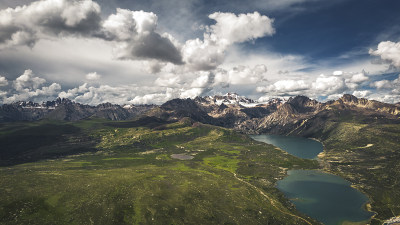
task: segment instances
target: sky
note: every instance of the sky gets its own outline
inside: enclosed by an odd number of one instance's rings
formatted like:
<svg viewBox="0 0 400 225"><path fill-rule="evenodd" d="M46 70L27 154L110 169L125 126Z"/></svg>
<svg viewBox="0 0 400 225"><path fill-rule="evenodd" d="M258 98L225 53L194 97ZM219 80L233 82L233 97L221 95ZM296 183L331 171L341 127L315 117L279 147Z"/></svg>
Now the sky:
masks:
<svg viewBox="0 0 400 225"><path fill-rule="evenodd" d="M279 0L101 0L1 0L0 5L0 104L22 101L40 102L57 98L67 98L80 103L95 105L106 102L118 104L160 104L174 98L189 98L233 92L263 102L276 97L287 98L301 94L320 101L336 99L345 94L392 103L400 102L400 0Z"/></svg>

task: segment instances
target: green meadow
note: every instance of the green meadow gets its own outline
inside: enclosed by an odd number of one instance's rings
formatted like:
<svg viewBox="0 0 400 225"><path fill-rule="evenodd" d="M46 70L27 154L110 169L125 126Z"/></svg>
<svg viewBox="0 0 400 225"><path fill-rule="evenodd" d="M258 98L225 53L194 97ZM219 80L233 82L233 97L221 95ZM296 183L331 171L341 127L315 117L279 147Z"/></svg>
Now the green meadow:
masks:
<svg viewBox="0 0 400 225"><path fill-rule="evenodd" d="M270 145L258 142L228 129L192 122L187 118L175 123L165 123L158 121L144 125L137 121L112 122L97 119L75 122L63 122L45 121L25 123L5 123L0 125L1 164L0 171L0 224L176 224L319 224L312 219L297 212L286 198L275 187L276 181L283 178L289 169L313 169L319 166L316 161L296 158ZM170 156L174 154L192 156L185 160Z"/></svg>

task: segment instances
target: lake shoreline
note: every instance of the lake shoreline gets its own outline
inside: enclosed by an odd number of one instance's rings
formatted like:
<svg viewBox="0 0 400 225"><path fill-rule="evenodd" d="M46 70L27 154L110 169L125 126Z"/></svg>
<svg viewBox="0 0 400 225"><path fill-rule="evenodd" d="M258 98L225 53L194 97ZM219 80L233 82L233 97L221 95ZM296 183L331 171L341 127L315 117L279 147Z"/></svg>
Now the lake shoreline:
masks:
<svg viewBox="0 0 400 225"><path fill-rule="evenodd" d="M363 192L358 189L354 184L329 170L329 166L324 164L325 150L325 146L323 142L315 138L306 138L295 136L285 136L273 135L264 134L260 135L248 135L254 140L274 145L281 150L286 152L297 157L301 158L302 155L295 152L297 154L292 154L283 147L281 143L277 144L282 146L277 146L276 144L267 142L268 138L277 137L278 141L282 137L287 137L290 139L286 139L286 142L292 140L297 140L293 138L301 138L307 140L311 140L320 144L320 151L313 151L316 153L313 158L310 158L310 155L306 155L309 159L319 161L321 167L320 169L306 170L298 170L301 171L307 171L312 174L315 172L319 173L323 176L327 175L332 176L341 180L347 184L345 186L354 191L349 191L351 192L355 191L362 195L366 200L359 209L361 210L359 215L366 213L372 213L372 215L359 221L355 221L350 219L344 219L340 221L335 222L335 224L344 224L348 225L353 224L362 224L366 221L371 221L374 216L376 216L376 212L373 212L370 207L371 203L370 196ZM276 188L285 194L286 198L294 205L297 210L318 220L317 218L299 209L298 205L302 205L298 202L292 200L294 199L301 200L301 196L294 197L292 196L287 196L287 193L279 187L279 183L286 182L285 179L287 180L291 176L293 176L293 171L297 170L290 170L285 172L285 177L279 180L275 185ZM260 137L264 136L264 141ZM270 142L276 141L275 139Z"/></svg>

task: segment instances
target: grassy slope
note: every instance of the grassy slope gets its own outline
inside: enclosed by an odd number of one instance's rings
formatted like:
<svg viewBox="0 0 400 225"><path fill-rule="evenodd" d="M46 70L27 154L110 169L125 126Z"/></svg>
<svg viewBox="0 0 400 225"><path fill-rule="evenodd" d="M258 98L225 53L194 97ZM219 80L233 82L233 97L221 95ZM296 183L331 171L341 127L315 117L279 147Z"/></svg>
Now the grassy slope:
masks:
<svg viewBox="0 0 400 225"><path fill-rule="evenodd" d="M371 224L382 224L383 220L400 215L400 125L397 120L391 120L367 117L354 113L349 113L344 116L340 115L326 123L322 131L318 132L317 137L322 140L325 146L325 156L321 158L326 162L327 170L328 170L345 178L355 184L355 187L367 194L371 199L372 211L378 212Z"/></svg>
<svg viewBox="0 0 400 225"><path fill-rule="evenodd" d="M2 149L2 167L0 167L0 224L7 224L308 224L302 217L315 224L313 220L297 213L283 196L274 186L276 180L283 177L287 169L298 168L317 168L315 161L299 159L274 148L273 146L256 142L230 130L186 121L154 127L141 127L129 122L107 122L99 120L71 123L38 122L34 123L5 124L0 127L0 144L7 147L7 151ZM192 160L180 160L171 158L171 154L185 154L195 156ZM30 156L29 163L17 164L27 159L21 156ZM22 140L26 144L19 144L18 137L31 138ZM56 140L46 139L44 134L52 135ZM42 159L56 156L56 159ZM49 133L49 125L53 131ZM14 149L13 154L8 153Z"/></svg>

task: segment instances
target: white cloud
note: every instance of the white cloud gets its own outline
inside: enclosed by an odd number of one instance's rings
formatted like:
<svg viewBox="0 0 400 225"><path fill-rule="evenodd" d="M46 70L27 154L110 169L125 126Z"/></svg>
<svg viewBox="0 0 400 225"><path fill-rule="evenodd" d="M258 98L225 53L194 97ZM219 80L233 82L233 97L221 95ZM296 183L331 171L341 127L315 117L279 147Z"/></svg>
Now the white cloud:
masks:
<svg viewBox="0 0 400 225"><path fill-rule="evenodd" d="M258 13L238 14L217 12L209 15L213 24L205 27L203 37L195 39L191 30L190 39L176 31L181 28L161 26L168 18L158 18L154 12L135 11L120 9L110 15L104 15L104 21L100 17L100 6L92 0L41 0L26 6L0 10L0 46L29 45L33 49L21 47L2 49L0 53L0 61L11 66L18 65L27 65L44 75L47 80L55 80L60 83L75 87L69 90L63 89L59 95L84 103L94 104L109 101L116 103L161 103L173 97L193 97L194 95L220 91L236 91L244 95L253 94L260 96L254 90L268 93L277 96L302 94L315 97L340 95L344 93L356 93L360 96L364 93L361 86L369 85L385 96L393 96L400 91L393 81L377 81L371 84L368 73L349 72L365 68L370 74L387 69L385 65L372 64L361 60L341 68L319 65L323 69L316 71L317 66L309 62L307 58L297 55L285 55L267 52L241 51L243 45L234 45L275 34L273 19ZM34 95L35 87L43 92L37 94L36 99L40 99L44 93L51 93L49 84L45 80L32 74L18 78L6 79L0 76L0 86L8 85L12 90L7 91L6 96L10 97L17 94L22 98L22 91L29 98ZM371 50L371 54L379 56L395 65L398 60L398 43L382 42L376 51ZM101 76L101 82L89 82L100 78L94 74L85 77L89 84L78 83L88 71L97 71ZM118 60L112 60L110 54L113 49ZM314 77L319 73L333 74L329 76ZM304 0L288 0L288 5ZM51 90L56 90L58 85L53 85ZM230 90L222 89L231 86ZM268 4L276 4L268 0ZM197 30L196 36L202 31ZM49 64L43 67L43 62Z"/></svg>
<svg viewBox="0 0 400 225"><path fill-rule="evenodd" d="M392 83L388 80L379 80L381 81L377 81L370 84L371 87L375 87L379 89L389 89L393 87Z"/></svg>
<svg viewBox="0 0 400 225"><path fill-rule="evenodd" d="M69 0L44 0L40 1L36 1L30 4L19 7L0 10L0 39L0 46L7 47L18 45L27 45L31 47L38 41L38 35L44 34L61 35L59 34L80 35L90 35L97 31L101 22L100 13L100 7L97 3L90 0L73 1Z"/></svg>
<svg viewBox="0 0 400 225"><path fill-rule="evenodd" d="M390 103L396 103L400 102L400 97L399 93L395 94L387 93L374 93L370 95L369 94L368 99L371 99L383 102Z"/></svg>
<svg viewBox="0 0 400 225"><path fill-rule="evenodd" d="M133 12L129 10L117 8L117 13L109 16L103 23L103 28L105 29L106 33L105 33L110 40L127 41L131 40L133 35L137 35L136 21L134 18ZM149 13L148 16L153 18L153 22L154 24L157 20L155 15Z"/></svg>
<svg viewBox="0 0 400 225"><path fill-rule="evenodd" d="M88 80L95 81L95 80L99 80L101 77L102 76L96 73L98 72L92 72L90 73L89 73L84 77Z"/></svg>
<svg viewBox="0 0 400 225"><path fill-rule="evenodd" d="M54 83L49 86L45 86L39 89L31 90L26 89L10 96L5 98L4 97L3 103L9 103L19 101L24 101L29 100L36 101L53 100L57 95L61 89L60 85L56 83Z"/></svg>
<svg viewBox="0 0 400 225"><path fill-rule="evenodd" d="M278 80L271 84L267 86L258 86L256 89L257 92L262 93L267 93L273 96L284 96L305 95L313 98L317 98L321 96L325 96L329 99L333 99L345 93L355 93L361 96L363 92L362 90L358 90L361 84L368 84L369 78L364 71L357 73L352 73L340 71L335 71L334 74L336 75L327 76L322 74L314 79L305 79L310 77L307 75L299 76L299 79L290 79Z"/></svg>
<svg viewBox="0 0 400 225"><path fill-rule="evenodd" d="M210 26L209 29L210 35L209 39L215 39L222 43L227 45L235 43L239 43L247 41L252 40L266 36L270 36L274 34L275 30L272 25L274 20L268 17L257 12L237 15L229 13L216 12L208 16L209 18L215 20L216 24Z"/></svg>
<svg viewBox="0 0 400 225"><path fill-rule="evenodd" d="M156 60L147 60L149 61L144 61L142 62L144 69L143 67L143 71L144 71L151 74L156 74L160 72L165 66L166 68L167 63L163 62L160 62Z"/></svg>
<svg viewBox="0 0 400 225"><path fill-rule="evenodd" d="M182 90L182 91L179 97L182 98L196 98L194 97L199 96L203 94L204 90L203 88L193 88L186 90Z"/></svg>
<svg viewBox="0 0 400 225"><path fill-rule="evenodd" d="M70 89L66 91L63 91L58 94L58 97L63 98L75 99L78 95L83 94L88 91L88 85L89 84L85 83L84 84L76 88Z"/></svg>
<svg viewBox="0 0 400 225"><path fill-rule="evenodd" d="M306 90L310 88L310 85L305 82L307 81L301 80L279 80L273 84L266 87L257 87L257 91L260 92L267 92L265 93L272 92L289 94L293 92L297 92L302 90Z"/></svg>
<svg viewBox="0 0 400 225"><path fill-rule="evenodd" d="M6 78L1 76L0 74L0 87L3 86L7 86L8 84L8 82Z"/></svg>
<svg viewBox="0 0 400 225"><path fill-rule="evenodd" d="M129 59L135 60L154 59L167 62L171 62L175 64L182 64L182 57L178 46L176 46L172 36L168 34L162 35L156 32L157 22L158 19L155 13L140 11L134 11L118 8L116 14L112 14L104 21L103 25L105 38L108 40L116 41L114 51L115 58L124 60Z"/></svg>
<svg viewBox="0 0 400 225"><path fill-rule="evenodd" d="M393 89L394 92L400 88L400 74L396 79L389 81L391 80L381 80L374 82L369 85L372 87L374 87L378 89Z"/></svg>
<svg viewBox="0 0 400 225"><path fill-rule="evenodd" d="M342 97L344 95L341 93L339 94L332 94L327 96L326 99L327 100L336 100Z"/></svg>
<svg viewBox="0 0 400 225"><path fill-rule="evenodd" d="M343 75L343 71L335 71L334 70L333 75L338 76L339 76Z"/></svg>
<svg viewBox="0 0 400 225"><path fill-rule="evenodd" d="M364 98L370 95L368 94L371 94L371 91L367 90L364 90L360 91L355 91L354 90L353 95L359 98Z"/></svg>
<svg viewBox="0 0 400 225"><path fill-rule="evenodd" d="M171 35L167 34L159 34L156 30L158 18L153 12L135 11L123 9L117 9L116 14L112 14L103 22L100 16L101 10L99 5L91 0L43 0L34 2L29 5L25 6L0 10L0 47L8 47L20 45L26 45L33 47L38 40L49 35L53 37L77 35L93 38L101 38L106 40L115 42L115 47L114 51L116 59L127 60L137 60L154 59L162 61L171 62L175 64L182 64L182 58L180 52L180 47L175 45L177 43Z"/></svg>
<svg viewBox="0 0 400 225"><path fill-rule="evenodd" d="M225 55L226 47L218 45L218 43L212 40L204 39L203 41L199 39L195 39L193 40L188 40L185 44L182 49L182 53L184 61L189 68L193 70L211 70L217 68L223 62Z"/></svg>
<svg viewBox="0 0 400 225"><path fill-rule="evenodd" d="M163 75L159 77L155 80L155 84L160 87L177 87L181 86L182 83L181 78L179 75L171 73L170 73Z"/></svg>
<svg viewBox="0 0 400 225"><path fill-rule="evenodd" d="M190 86L193 88L204 88L208 86L211 82L210 77L210 73L208 72L200 72L197 78L194 79Z"/></svg>
<svg viewBox="0 0 400 225"><path fill-rule="evenodd" d="M377 50L373 51L375 50L370 49L369 52L372 55L378 56L383 60L387 61L396 67L400 68L400 42L394 43L396 42L386 41L384 42L380 42L378 45Z"/></svg>
<svg viewBox="0 0 400 225"><path fill-rule="evenodd" d="M17 101L27 101L25 100L42 101L52 99L56 97L61 90L61 85L54 83L48 86L44 86L46 80L39 77L35 77L31 70L25 70L24 74L23 74L14 80L13 83L14 90L8 90L8 93L3 95L3 103L9 103Z"/></svg>
<svg viewBox="0 0 400 225"><path fill-rule="evenodd" d="M245 14L236 15L232 13L224 13L219 12L209 15L209 18L215 20L216 24L206 27L206 32L202 40L199 39L187 40L182 49L183 60L191 70L211 70L216 69L219 65L223 63L227 49L233 44L252 40L266 36L272 36L275 32L273 25L273 20L266 16L261 15L257 12Z"/></svg>
<svg viewBox="0 0 400 225"><path fill-rule="evenodd" d="M368 75L367 77L365 71L363 71L359 73L344 73L342 77L346 78L345 79L345 83L348 88L352 90L354 90L358 88L362 83L368 81L369 79Z"/></svg>
<svg viewBox="0 0 400 225"><path fill-rule="evenodd" d="M320 75L312 84L313 89L325 96L340 92L344 90L345 88L345 83L343 78L335 76L328 76Z"/></svg>
<svg viewBox="0 0 400 225"><path fill-rule="evenodd" d="M352 83L361 83L370 79L365 75L365 72L360 72L362 73L358 73L352 76L348 81Z"/></svg>
<svg viewBox="0 0 400 225"><path fill-rule="evenodd" d="M233 84L231 85L237 85L256 84L265 80L265 78L267 71L267 67L262 64L258 64L260 65L256 65L252 68L248 66L246 66L240 65L228 70L222 69L220 69L216 70L215 75L214 81L216 85L221 84L222 84L223 87L225 83L227 85Z"/></svg>
<svg viewBox="0 0 400 225"><path fill-rule="evenodd" d="M46 80L42 78L36 77L34 77L32 70L25 70L24 74L23 74L16 79L13 83L14 88L18 91L37 89L39 86L46 82Z"/></svg>

